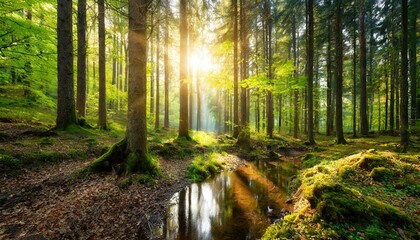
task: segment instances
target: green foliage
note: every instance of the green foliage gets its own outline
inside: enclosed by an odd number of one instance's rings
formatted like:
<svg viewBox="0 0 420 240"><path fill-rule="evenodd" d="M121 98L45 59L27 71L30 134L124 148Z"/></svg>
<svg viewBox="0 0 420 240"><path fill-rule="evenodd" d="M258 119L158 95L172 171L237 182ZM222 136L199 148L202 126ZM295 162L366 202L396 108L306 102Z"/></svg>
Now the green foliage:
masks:
<svg viewBox="0 0 420 240"><path fill-rule="evenodd" d="M204 180L218 171L223 168L223 162L222 162L219 154L217 153L206 153L208 154L200 155L196 156L188 167L187 172L188 170L188 177L195 182L199 182Z"/></svg>

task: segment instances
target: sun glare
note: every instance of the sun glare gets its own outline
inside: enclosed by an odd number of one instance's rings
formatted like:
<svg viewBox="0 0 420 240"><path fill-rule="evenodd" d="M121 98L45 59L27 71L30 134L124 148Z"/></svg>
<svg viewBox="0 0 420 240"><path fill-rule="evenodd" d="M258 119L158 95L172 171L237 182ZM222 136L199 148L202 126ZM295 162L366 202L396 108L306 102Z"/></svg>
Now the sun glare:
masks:
<svg viewBox="0 0 420 240"><path fill-rule="evenodd" d="M198 70L204 72L210 72L213 68L214 70L214 66L212 62L211 55L207 49L200 49L197 51L193 52L190 58L190 62L189 63L190 65L194 70Z"/></svg>

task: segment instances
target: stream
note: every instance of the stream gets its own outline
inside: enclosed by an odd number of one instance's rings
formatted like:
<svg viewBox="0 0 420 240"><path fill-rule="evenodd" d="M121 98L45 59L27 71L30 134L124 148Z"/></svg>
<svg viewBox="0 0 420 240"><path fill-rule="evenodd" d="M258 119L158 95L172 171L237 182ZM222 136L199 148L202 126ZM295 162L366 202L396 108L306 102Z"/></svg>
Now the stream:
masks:
<svg viewBox="0 0 420 240"><path fill-rule="evenodd" d="M231 172L223 172L202 183L195 183L172 196L163 228L163 238L168 239L204 239L256 239L261 237L267 227L287 211L292 211L292 205L286 204L287 190L289 179L296 174L297 170L294 162L274 160L258 160L251 162L247 162L247 166L242 166Z"/></svg>

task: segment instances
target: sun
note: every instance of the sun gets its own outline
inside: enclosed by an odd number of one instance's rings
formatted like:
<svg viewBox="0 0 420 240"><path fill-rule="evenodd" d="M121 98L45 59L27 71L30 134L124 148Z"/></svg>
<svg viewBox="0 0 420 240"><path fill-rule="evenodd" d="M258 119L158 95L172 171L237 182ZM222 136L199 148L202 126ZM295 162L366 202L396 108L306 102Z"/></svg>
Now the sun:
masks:
<svg viewBox="0 0 420 240"><path fill-rule="evenodd" d="M212 57L207 48L201 48L191 53L189 63L191 67L195 70L203 72L209 72L213 70L214 69L214 65L212 62Z"/></svg>

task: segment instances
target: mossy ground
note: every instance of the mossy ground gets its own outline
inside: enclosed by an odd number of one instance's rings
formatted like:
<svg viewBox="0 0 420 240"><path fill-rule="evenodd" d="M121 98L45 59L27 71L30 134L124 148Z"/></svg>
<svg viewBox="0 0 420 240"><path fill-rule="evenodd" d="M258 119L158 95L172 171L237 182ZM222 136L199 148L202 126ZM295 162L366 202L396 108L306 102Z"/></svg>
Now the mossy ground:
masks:
<svg viewBox="0 0 420 240"><path fill-rule="evenodd" d="M418 141L414 141L408 153L396 153L399 138L386 136L376 136L368 138L349 139L349 145L334 145L331 138L323 137L318 138L316 147L312 148L308 154L302 158L302 170L298 177L294 188L295 212L287 217L282 222L268 228L263 239L301 239L301 235L308 239L415 239L420 237L420 201L420 145Z"/></svg>

